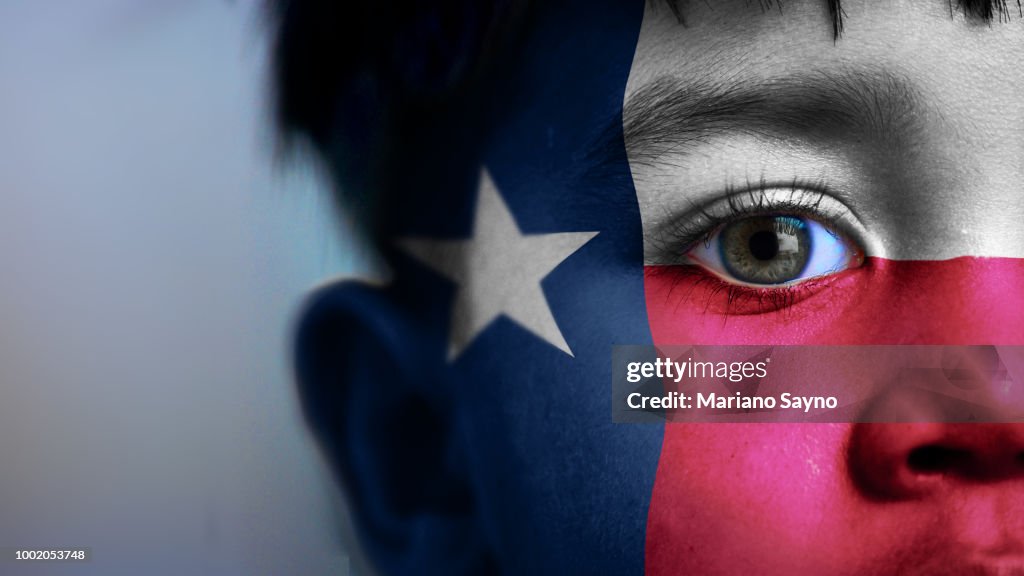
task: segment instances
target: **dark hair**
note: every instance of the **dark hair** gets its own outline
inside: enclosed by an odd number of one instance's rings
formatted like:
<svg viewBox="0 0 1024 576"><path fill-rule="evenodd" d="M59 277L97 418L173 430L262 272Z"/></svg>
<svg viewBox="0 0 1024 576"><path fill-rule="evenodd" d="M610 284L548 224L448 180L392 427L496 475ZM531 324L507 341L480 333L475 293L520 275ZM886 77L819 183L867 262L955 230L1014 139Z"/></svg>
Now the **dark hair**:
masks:
<svg viewBox="0 0 1024 576"><path fill-rule="evenodd" d="M948 0L951 15L955 11L962 11L967 18L990 21L998 17L1000 21L1009 20L1010 14L1007 0L955 0ZM838 40L843 33L845 13L842 8L842 0L823 0L828 8L834 39ZM657 0L666 3L678 19L685 24L685 9L691 0ZM781 9L785 0L757 0L762 12L775 8ZM1024 11L1021 6L1021 0L1016 0L1019 16L1024 16Z"/></svg>
<svg viewBox="0 0 1024 576"><path fill-rule="evenodd" d="M432 130L449 128L466 122L453 122L452 115L467 116L465 104L475 82L486 72L486 60L503 45L526 11L527 0L451 0L428 2L348 2L324 0L275 0L272 5L276 36L273 52L273 77L276 102L276 118L285 147L289 147L297 137L311 142L318 153L328 159L335 177L337 193L346 208L356 210L369 231L379 231L376 207L387 206L388 198L395 193L394 168L408 152L412 142Z"/></svg>
<svg viewBox="0 0 1024 576"><path fill-rule="evenodd" d="M297 137L309 140L331 166L339 199L372 232L382 231L381 206L388 206L400 192L394 169L441 139L430 137L441 131L463 130L465 138L472 139L472 118L480 106L472 99L473 88L487 72L487 63L497 52L510 45L527 22L530 0L448 0L409 2L388 1L272 0L272 15L276 30L273 63L277 121L286 147ZM968 18L986 21L1010 18L1006 0L948 0L951 12L962 11ZM837 40L843 32L844 14L840 0L821 0L827 4L834 36ZM646 0L655 3L666 3L684 26L688 0ZM757 0L763 11L782 6L783 0Z"/></svg>

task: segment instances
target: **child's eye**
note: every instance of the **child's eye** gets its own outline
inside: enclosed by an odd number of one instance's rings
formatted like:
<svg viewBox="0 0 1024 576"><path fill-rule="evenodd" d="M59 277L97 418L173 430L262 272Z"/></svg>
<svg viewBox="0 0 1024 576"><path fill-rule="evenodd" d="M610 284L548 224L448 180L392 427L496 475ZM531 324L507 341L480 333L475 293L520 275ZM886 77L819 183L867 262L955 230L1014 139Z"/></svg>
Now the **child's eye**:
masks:
<svg viewBox="0 0 1024 576"><path fill-rule="evenodd" d="M803 216L788 214L777 214L744 217L724 224L690 249L686 256L728 282L756 287L793 285L812 278L825 276L858 266L863 262L864 254L861 249L817 220Z"/></svg>

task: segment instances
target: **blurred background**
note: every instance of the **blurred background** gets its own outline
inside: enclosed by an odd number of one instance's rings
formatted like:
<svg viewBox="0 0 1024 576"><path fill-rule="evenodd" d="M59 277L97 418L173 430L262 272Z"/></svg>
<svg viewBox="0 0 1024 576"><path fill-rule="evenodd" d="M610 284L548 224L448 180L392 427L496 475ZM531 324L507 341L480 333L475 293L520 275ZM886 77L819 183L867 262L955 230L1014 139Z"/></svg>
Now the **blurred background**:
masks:
<svg viewBox="0 0 1024 576"><path fill-rule="evenodd" d="M333 210L323 177L312 162L275 163L267 77L270 34L261 3L218 0L93 0L89 2L9 0L0 4L0 324L0 547L43 548L92 547L93 560L86 564L0 563L0 574L348 574L342 504L301 419L290 371L290 335L303 295L317 283L363 269L360 253Z"/></svg>

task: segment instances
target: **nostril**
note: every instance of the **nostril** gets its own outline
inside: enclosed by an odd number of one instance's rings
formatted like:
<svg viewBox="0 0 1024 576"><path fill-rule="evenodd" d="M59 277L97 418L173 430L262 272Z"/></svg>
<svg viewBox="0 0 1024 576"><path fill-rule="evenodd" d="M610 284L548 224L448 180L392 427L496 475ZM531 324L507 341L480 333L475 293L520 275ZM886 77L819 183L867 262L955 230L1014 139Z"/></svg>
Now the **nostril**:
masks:
<svg viewBox="0 0 1024 576"><path fill-rule="evenodd" d="M911 471L917 474L940 474L953 472L961 468L971 458L968 451L936 445L926 445L914 449L908 454L907 464Z"/></svg>
<svg viewBox="0 0 1024 576"><path fill-rule="evenodd" d="M866 497L879 501L895 501L938 497L966 487L1012 480L1016 483L1024 479L1024 425L982 424L905 423L901 424L856 424L852 430L847 449L848 472L852 482Z"/></svg>

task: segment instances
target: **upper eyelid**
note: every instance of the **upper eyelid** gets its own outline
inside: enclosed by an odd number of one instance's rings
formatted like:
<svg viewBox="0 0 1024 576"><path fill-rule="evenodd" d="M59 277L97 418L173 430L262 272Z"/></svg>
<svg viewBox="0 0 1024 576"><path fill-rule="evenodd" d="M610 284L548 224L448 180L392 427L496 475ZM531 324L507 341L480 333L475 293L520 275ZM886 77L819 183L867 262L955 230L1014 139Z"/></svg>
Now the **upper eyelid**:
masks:
<svg viewBox="0 0 1024 576"><path fill-rule="evenodd" d="M702 204L695 204L679 215L667 214L663 222L645 234L647 264L679 264L685 261L684 254L697 242L713 233L723 224L743 217L775 213L793 213L816 219L858 244L867 256L879 255L880 250L854 210L819 186L794 182L777 185L762 182L739 189L730 189L727 193Z"/></svg>

